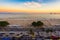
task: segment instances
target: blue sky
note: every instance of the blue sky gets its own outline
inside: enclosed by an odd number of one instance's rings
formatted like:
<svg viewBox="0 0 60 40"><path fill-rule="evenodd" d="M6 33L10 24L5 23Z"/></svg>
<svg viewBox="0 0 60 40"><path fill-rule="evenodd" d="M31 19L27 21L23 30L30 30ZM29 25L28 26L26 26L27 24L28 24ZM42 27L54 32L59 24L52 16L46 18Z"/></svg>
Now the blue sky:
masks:
<svg viewBox="0 0 60 40"><path fill-rule="evenodd" d="M33 2L31 1L43 3L55 2L57 0L0 0L0 2L14 2L12 3L16 2L14 3L21 2Z"/></svg>
<svg viewBox="0 0 60 40"><path fill-rule="evenodd" d="M60 10L60 0L0 0L0 11L3 10L1 11L5 10L10 11L10 10L14 10L15 11L16 10L17 11L21 10L19 11L24 10L22 12L26 10L29 10L31 13L31 10L34 10L38 12L40 11L44 12L46 10L47 11L54 12Z"/></svg>

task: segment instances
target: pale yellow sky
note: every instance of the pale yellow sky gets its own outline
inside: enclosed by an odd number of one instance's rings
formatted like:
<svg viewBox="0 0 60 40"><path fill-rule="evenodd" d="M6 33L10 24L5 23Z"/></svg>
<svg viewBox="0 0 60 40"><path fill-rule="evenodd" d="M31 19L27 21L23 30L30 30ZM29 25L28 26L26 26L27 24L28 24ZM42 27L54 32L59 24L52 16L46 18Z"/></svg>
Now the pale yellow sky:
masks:
<svg viewBox="0 0 60 40"><path fill-rule="evenodd" d="M17 0L15 1L13 0L10 2L10 0L7 2L7 0L4 1L4 0L2 1L0 0L1 2L0 2L0 12L26 12L26 13L51 13L52 12L52 13L60 13L60 1L59 0L58 1L56 0L54 1L54 0L50 0L48 1L48 0L46 0L44 1L44 0L40 0L40 2L39 1L38 2L37 1L36 2L32 0L32 2L30 2L30 0L29 1L28 3L27 0L26 0L26 2L24 0L18 1ZM17 2L16 1L17 1ZM42 1L43 1L43 2ZM50 2L51 1L51 2ZM11 2L12 2L12 3ZM18 2L18 3L17 3ZM49 2L49 3L48 3Z"/></svg>

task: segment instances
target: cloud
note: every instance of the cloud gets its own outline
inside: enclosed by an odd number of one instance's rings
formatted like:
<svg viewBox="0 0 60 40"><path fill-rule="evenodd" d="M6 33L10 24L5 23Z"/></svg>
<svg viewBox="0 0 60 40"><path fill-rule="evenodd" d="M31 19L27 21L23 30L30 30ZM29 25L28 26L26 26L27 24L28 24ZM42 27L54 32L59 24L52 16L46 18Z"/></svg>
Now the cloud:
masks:
<svg viewBox="0 0 60 40"><path fill-rule="evenodd" d="M24 3L24 6L30 8L39 8L43 5L42 4L35 2L28 2Z"/></svg>
<svg viewBox="0 0 60 40"><path fill-rule="evenodd" d="M26 2L22 3L16 3L18 4L14 3L4 3L0 4L0 6L1 6L14 9L24 8L25 9L35 9L43 7L42 6L42 4L37 2Z"/></svg>
<svg viewBox="0 0 60 40"><path fill-rule="evenodd" d="M48 3L39 3L43 1L44 0L37 0L36 2L32 1L33 2L22 2L16 3L4 2L0 2L0 9L9 9L16 10L14 9L19 10L31 10L29 9L33 10L37 10L37 11L39 10L42 11L40 10L45 11L47 10L48 11L52 10L50 11L54 10L58 9L56 10L60 9L60 0L54 1L56 2ZM38 1L40 2L37 2Z"/></svg>

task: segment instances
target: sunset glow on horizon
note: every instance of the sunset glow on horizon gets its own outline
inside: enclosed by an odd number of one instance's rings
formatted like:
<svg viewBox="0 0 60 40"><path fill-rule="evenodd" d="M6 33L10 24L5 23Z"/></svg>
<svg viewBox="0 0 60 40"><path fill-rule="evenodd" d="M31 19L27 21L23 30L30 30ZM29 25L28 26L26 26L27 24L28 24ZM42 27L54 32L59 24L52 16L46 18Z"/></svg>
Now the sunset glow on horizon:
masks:
<svg viewBox="0 0 60 40"><path fill-rule="evenodd" d="M0 12L20 12L33 13L51 13L49 12L56 13L60 13L60 0L0 0Z"/></svg>

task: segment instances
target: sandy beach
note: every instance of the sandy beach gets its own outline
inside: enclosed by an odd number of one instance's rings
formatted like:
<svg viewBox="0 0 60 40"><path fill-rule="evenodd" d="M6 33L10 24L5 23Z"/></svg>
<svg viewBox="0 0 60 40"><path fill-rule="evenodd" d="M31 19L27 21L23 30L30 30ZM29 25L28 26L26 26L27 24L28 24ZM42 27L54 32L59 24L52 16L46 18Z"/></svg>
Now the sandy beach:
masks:
<svg viewBox="0 0 60 40"><path fill-rule="evenodd" d="M18 19L20 20L15 19L11 19L3 18L5 19L0 19L0 21L7 21L11 24L9 25L19 25L25 27L26 27L30 26L33 21L40 21L38 20L34 20L36 19L32 20L33 19L29 20L25 19L26 20ZM59 22L60 19L51 19L47 20L39 20L42 21L45 25L49 26L54 25L60 25L60 20Z"/></svg>
<svg viewBox="0 0 60 40"><path fill-rule="evenodd" d="M59 19L60 15L58 14L23 14L19 13L21 14L17 13L19 14L15 13L6 13L2 14L1 12L0 17L0 21L4 20L2 21L7 21L11 24L9 25L18 25L26 27L30 26L33 21L42 21L44 24L49 26L54 25L60 25L60 17Z"/></svg>

